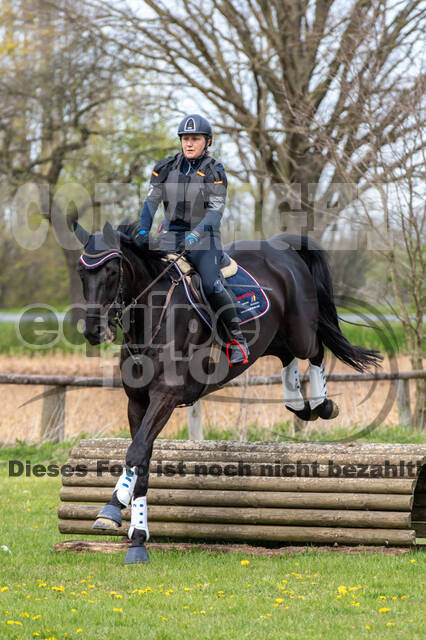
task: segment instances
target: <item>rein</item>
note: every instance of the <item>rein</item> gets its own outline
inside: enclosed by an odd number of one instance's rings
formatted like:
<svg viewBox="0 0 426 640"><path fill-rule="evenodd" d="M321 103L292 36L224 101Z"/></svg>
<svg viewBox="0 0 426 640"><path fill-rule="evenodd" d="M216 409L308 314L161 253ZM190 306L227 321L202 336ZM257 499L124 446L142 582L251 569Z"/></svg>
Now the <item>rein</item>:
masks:
<svg viewBox="0 0 426 640"><path fill-rule="evenodd" d="M165 269L138 294L128 305L124 306L124 302L118 300L122 299L123 279L123 269L121 259L124 259L130 268L133 282L135 281L136 277L133 266L128 258L120 251L114 250L120 259L120 279L114 299L108 307L103 315L109 318L111 308L118 307L118 312L111 320L120 326L126 339L124 342L125 347L139 368L140 364L139 359L143 356L152 345L161 328L161 325L175 289L182 279L182 273L177 280L170 275L171 285L167 293L165 301L157 324L148 343L142 352L134 354L130 349L128 342L131 337L128 331L123 330L123 317L127 312L131 313L138 303L152 288L178 261L182 257L188 252L185 250L169 263ZM94 257L105 256L113 252L108 250L93 256L87 253L83 254L89 257ZM101 314L87 312L86 317L101 317ZM133 324L131 319L130 324Z"/></svg>

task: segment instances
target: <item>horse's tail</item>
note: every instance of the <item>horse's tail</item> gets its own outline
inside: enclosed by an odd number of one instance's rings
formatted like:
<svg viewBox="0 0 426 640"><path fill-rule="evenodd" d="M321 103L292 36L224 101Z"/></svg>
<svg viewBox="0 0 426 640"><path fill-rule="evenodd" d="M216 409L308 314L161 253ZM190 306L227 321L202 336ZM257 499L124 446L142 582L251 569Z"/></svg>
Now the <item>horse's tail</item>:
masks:
<svg viewBox="0 0 426 640"><path fill-rule="evenodd" d="M319 319L318 334L323 344L328 347L335 356L358 371L362 372L373 366L378 366L383 358L377 350L371 350L358 346L352 345L344 336L341 331L334 299L332 279L325 252L318 244L304 236L285 234L284 238L286 242L296 249L298 253L307 265L312 275L317 292L319 307Z"/></svg>

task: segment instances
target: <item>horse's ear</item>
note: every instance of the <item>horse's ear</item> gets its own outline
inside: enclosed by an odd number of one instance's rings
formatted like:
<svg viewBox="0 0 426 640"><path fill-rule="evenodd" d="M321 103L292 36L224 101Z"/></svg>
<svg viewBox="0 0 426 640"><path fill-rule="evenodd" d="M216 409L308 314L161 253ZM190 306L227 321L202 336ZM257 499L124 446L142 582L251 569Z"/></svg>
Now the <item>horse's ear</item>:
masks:
<svg viewBox="0 0 426 640"><path fill-rule="evenodd" d="M87 243L90 237L90 233L87 231L75 220L73 223L73 230L77 238L84 247Z"/></svg>
<svg viewBox="0 0 426 640"><path fill-rule="evenodd" d="M103 236L106 243L113 248L120 249L120 237L118 233L113 228L109 221L107 221L104 226L103 231Z"/></svg>

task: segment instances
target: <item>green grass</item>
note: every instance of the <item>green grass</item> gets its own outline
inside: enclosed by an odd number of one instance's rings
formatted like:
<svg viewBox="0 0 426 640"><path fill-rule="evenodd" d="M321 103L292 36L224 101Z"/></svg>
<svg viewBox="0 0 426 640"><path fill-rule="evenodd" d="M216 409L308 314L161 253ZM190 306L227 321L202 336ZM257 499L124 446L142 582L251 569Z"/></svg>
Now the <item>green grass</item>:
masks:
<svg viewBox="0 0 426 640"><path fill-rule="evenodd" d="M26 354L41 355L54 352L69 353L85 353L90 347L80 332L69 324L62 327L62 322L46 320L39 327L32 321L24 322L17 331L16 323L8 322L1 323L0 340L0 353L11 355ZM372 328L355 326L341 321L341 329L348 340L353 344L361 345L367 348L374 348L386 353L407 352L406 337L401 325L394 323L390 323ZM108 350L115 349L122 343L119 335L114 345L103 345L97 349Z"/></svg>
<svg viewBox="0 0 426 640"><path fill-rule="evenodd" d="M123 567L123 553L110 555L59 553L53 552L53 545L64 538L57 531L56 511L60 482L57 478L7 478L4 469L0 473L0 497L2 508L1 545L7 546L11 553L0 550L0 637L9 639L36 638L119 640L130 637L178 640L182 638L226 640L245 638L257 639L389 638L419 639L424 637L422 608L424 604L426 564L425 553L416 550L398 557L379 553L348 556L329 552L320 554L314 548L297 555L270 558L239 554L216 554L205 551L182 553L175 551L150 551L150 565Z"/></svg>
<svg viewBox="0 0 426 640"><path fill-rule="evenodd" d="M408 349L406 337L402 325L395 323L388 323L384 325L372 328L355 326L344 322L340 322L341 329L346 338L353 344L362 346L371 349L378 349L380 352L389 354L401 352L407 352Z"/></svg>
<svg viewBox="0 0 426 640"><path fill-rule="evenodd" d="M112 344L104 344L94 347L89 345L80 331L68 323L63 324L47 321L40 327L35 326L33 322L25 322L19 328L15 323L2 321L0 335L0 353L6 355L47 355L58 352L66 354L75 353L94 355L100 351L104 352L113 351L119 349L121 344L121 338L119 334L117 340Z"/></svg>

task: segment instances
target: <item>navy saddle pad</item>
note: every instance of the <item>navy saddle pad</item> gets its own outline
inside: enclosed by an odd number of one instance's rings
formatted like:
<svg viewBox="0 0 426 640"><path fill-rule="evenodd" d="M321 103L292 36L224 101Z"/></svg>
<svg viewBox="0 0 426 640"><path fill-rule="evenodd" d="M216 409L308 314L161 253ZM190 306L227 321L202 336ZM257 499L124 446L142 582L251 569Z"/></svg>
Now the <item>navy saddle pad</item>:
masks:
<svg viewBox="0 0 426 640"><path fill-rule="evenodd" d="M251 274L238 264L238 270L236 274L226 278L225 283L226 288L231 286L237 300L237 310L241 325L253 319L258 318L267 313L270 307L270 302L267 296L259 284ZM204 308L201 308L192 291L185 277L182 277L187 298L190 303L211 329L212 325L210 316ZM181 274L179 267L175 265L180 274Z"/></svg>

